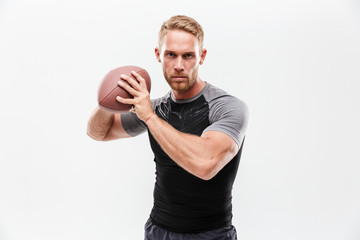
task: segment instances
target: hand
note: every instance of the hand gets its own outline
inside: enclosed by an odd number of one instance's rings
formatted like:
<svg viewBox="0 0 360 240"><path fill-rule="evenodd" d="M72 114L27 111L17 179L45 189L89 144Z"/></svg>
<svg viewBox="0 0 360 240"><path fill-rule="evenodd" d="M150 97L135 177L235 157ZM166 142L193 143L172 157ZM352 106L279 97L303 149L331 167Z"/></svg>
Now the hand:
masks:
<svg viewBox="0 0 360 240"><path fill-rule="evenodd" d="M125 75L121 75L121 77L124 81L118 81L119 86L123 88L128 92L135 98L131 99L126 99L119 96L116 97L116 100L124 104L129 104L134 106L132 112L135 112L140 120L144 121L150 117L154 113L152 108L149 91L148 93L145 79L141 77L138 73L132 71L131 73L134 78ZM128 84L124 83L125 80Z"/></svg>

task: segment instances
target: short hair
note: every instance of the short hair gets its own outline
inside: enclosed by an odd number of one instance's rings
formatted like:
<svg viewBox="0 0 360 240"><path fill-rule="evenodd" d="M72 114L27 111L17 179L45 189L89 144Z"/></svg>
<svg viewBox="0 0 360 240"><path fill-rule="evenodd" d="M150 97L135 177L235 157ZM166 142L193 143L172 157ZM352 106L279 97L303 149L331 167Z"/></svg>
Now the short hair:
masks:
<svg viewBox="0 0 360 240"><path fill-rule="evenodd" d="M159 32L158 41L159 47L160 49L163 42L165 36L169 30L181 30L190 33L195 36L198 41L199 45L199 50L202 50L203 46L204 37L204 33L202 28L200 24L197 21L190 17L182 15L177 15L170 18L170 19L163 23Z"/></svg>

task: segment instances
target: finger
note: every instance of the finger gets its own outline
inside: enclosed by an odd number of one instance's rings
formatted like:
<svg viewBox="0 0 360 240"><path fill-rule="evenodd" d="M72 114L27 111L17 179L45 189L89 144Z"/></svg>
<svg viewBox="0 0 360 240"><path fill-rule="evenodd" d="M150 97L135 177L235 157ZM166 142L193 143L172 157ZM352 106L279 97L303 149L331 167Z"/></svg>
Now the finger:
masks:
<svg viewBox="0 0 360 240"><path fill-rule="evenodd" d="M123 74L120 75L121 79L122 79L128 82L134 89L138 90L142 89L141 88L138 81L131 77Z"/></svg>
<svg viewBox="0 0 360 240"><path fill-rule="evenodd" d="M136 90L131 86L128 84L127 84L120 80L119 82L118 80L118 85L124 89L130 94L134 97L139 95L137 90Z"/></svg>
<svg viewBox="0 0 360 240"><path fill-rule="evenodd" d="M138 73L134 71L131 71L132 75L139 81L140 85L141 86L145 87L146 90L146 82L144 78Z"/></svg>
<svg viewBox="0 0 360 240"><path fill-rule="evenodd" d="M134 99L124 98L123 98L119 96L117 96L116 99L117 101L124 104L128 104L133 105L135 103Z"/></svg>

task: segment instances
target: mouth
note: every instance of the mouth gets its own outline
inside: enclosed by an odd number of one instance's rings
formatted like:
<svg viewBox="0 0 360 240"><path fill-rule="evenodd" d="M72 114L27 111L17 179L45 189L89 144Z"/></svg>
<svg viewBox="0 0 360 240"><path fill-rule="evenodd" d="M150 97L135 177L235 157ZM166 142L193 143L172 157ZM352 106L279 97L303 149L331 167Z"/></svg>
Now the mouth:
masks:
<svg viewBox="0 0 360 240"><path fill-rule="evenodd" d="M186 76L171 76L172 79L176 80L181 81L187 78Z"/></svg>

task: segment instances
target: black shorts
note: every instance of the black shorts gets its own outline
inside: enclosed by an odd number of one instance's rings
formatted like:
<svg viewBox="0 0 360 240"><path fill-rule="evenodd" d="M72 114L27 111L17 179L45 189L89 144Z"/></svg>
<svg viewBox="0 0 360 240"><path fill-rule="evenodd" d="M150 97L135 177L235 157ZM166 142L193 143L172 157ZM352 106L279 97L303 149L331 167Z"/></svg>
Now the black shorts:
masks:
<svg viewBox="0 0 360 240"><path fill-rule="evenodd" d="M229 226L214 230L195 234L187 234L171 232L157 226L152 223L150 218L145 225L145 240L237 240L236 230L234 226Z"/></svg>

